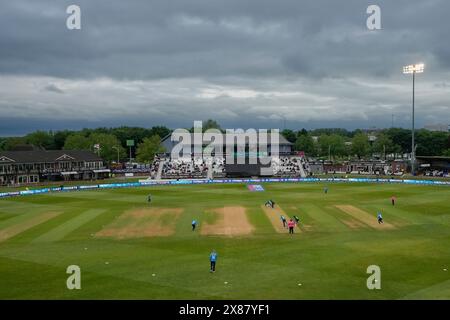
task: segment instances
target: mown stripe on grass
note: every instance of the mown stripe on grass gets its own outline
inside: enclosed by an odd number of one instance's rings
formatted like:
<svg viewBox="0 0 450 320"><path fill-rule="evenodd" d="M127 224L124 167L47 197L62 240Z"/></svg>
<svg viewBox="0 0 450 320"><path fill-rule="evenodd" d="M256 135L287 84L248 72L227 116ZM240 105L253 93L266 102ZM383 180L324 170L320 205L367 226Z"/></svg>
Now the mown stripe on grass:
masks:
<svg viewBox="0 0 450 320"><path fill-rule="evenodd" d="M301 230L302 232L309 231L313 231L314 229L314 222L312 218L303 211L302 211L298 208L294 206L293 206L289 208L293 215L296 215L300 220L301 221L297 224L297 228Z"/></svg>
<svg viewBox="0 0 450 320"><path fill-rule="evenodd" d="M97 202L99 198L103 201L109 201L129 203L138 203L147 204L147 196L138 194L111 194L110 192L97 190L92 190L90 191L74 192L60 193L55 196L61 199L69 199L72 201L76 201L80 200L87 201L95 201Z"/></svg>
<svg viewBox="0 0 450 320"><path fill-rule="evenodd" d="M420 225L423 224L445 224L445 216L429 215L425 213L421 212L421 210L417 208L413 210L404 208L398 205L394 206L387 205L385 206L381 206L381 208L392 214L397 216L400 219L406 220L410 224ZM447 217L448 219L448 214Z"/></svg>
<svg viewBox="0 0 450 320"><path fill-rule="evenodd" d="M374 229L384 230L389 229L395 229L395 226L386 222L382 224L378 224L376 215L371 215L365 211L352 205L336 205L337 208L343 212L365 224L369 226Z"/></svg>
<svg viewBox="0 0 450 320"><path fill-rule="evenodd" d="M33 242L50 242L57 241L62 239L70 233L87 223L106 211L106 209L90 209L65 222L57 227L45 233L32 241Z"/></svg>
<svg viewBox="0 0 450 320"><path fill-rule="evenodd" d="M407 226L411 224L409 220L404 217L400 217L399 215L395 214L395 207L390 204L388 205L361 205L360 207L368 212L376 212L381 210L381 211L383 215L383 220L397 227L403 227Z"/></svg>
<svg viewBox="0 0 450 320"><path fill-rule="evenodd" d="M0 206L4 212L12 212L16 214L18 214L25 213L30 211L30 209L39 209L44 207L44 209L47 205L38 204L34 204L27 202L23 201L27 199L21 198L15 198L15 200L10 200L0 199Z"/></svg>
<svg viewBox="0 0 450 320"><path fill-rule="evenodd" d="M361 229L367 229L370 227L369 226L359 220L358 220L336 208L332 206L329 206L325 207L326 211L338 219L349 228L354 230Z"/></svg>
<svg viewBox="0 0 450 320"><path fill-rule="evenodd" d="M0 211L0 223L9 219L13 218L17 216L17 214L6 212Z"/></svg>
<svg viewBox="0 0 450 320"><path fill-rule="evenodd" d="M409 294L401 298L403 300L408 300L410 299L415 300L419 299L420 300L448 300L450 296L450 280L446 280L437 284L419 290Z"/></svg>
<svg viewBox="0 0 450 320"><path fill-rule="evenodd" d="M35 215L24 221L18 224L12 225L4 229L0 230L0 242L4 241L29 229L44 222L53 218L60 214L60 212L49 212L47 213L43 213Z"/></svg>
<svg viewBox="0 0 450 320"><path fill-rule="evenodd" d="M17 207L11 206L1 207L1 213L2 217L0 219L0 230L18 224L27 220L38 213L51 212L58 212L63 211L61 207L49 205L33 206L26 207L22 206Z"/></svg>
<svg viewBox="0 0 450 320"><path fill-rule="evenodd" d="M315 205L309 204L302 204L298 206L299 210L306 212L316 223L314 225L316 231L331 231L329 230L338 231L345 231L349 229L337 219L331 215L327 213L321 208Z"/></svg>
<svg viewBox="0 0 450 320"><path fill-rule="evenodd" d="M183 210L182 208L168 208L144 207L142 208L135 208L127 211L119 216L108 225L96 233L96 237L100 237L120 239L139 238L162 236L169 236L175 233L176 223L178 217L182 214Z"/></svg>

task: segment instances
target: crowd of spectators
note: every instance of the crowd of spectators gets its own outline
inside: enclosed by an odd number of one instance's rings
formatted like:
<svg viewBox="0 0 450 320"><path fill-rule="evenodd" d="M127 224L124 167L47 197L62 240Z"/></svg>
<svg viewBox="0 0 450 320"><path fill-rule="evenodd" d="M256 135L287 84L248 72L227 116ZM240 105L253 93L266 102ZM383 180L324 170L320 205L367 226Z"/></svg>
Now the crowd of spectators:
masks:
<svg viewBox="0 0 450 320"><path fill-rule="evenodd" d="M194 158L188 157L190 158L184 158L174 159L165 162L162 171L162 178L204 178L207 176L208 166L203 158Z"/></svg>
<svg viewBox="0 0 450 320"><path fill-rule="evenodd" d="M223 157L186 157L188 158L183 158L168 160L164 162L162 170L162 179L185 178L204 178L208 177L208 171L212 171L209 177L218 178L226 176L226 159ZM278 157L272 159L272 168L275 176L301 176L303 168L303 172L308 171L307 162L301 157ZM156 162L155 169L152 169L152 173L157 171L157 167L159 166L159 162Z"/></svg>
<svg viewBox="0 0 450 320"><path fill-rule="evenodd" d="M438 170L428 170L423 173L424 176L435 177L450 177L450 176L448 171Z"/></svg>
<svg viewBox="0 0 450 320"><path fill-rule="evenodd" d="M272 168L275 176L280 177L285 176L294 177L301 176L302 170L306 172L305 164L306 162L300 157L281 157L277 158L272 158Z"/></svg>

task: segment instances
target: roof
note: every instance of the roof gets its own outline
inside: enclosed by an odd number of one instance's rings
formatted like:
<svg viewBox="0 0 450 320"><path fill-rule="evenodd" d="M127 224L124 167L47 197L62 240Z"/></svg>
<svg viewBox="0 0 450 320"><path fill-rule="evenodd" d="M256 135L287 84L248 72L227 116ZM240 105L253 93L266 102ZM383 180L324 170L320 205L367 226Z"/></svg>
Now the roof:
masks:
<svg viewBox="0 0 450 320"><path fill-rule="evenodd" d="M13 146L11 149L11 151L34 151L45 150L42 148L40 148L34 145L28 144L20 144Z"/></svg>
<svg viewBox="0 0 450 320"><path fill-rule="evenodd" d="M450 161L450 157L444 156L416 156L416 159L423 160L439 160Z"/></svg>
<svg viewBox="0 0 450 320"><path fill-rule="evenodd" d="M86 150L49 150L45 151L41 150L36 151L0 151L0 164L3 163L51 163L61 161L103 161L103 159L94 153L90 151Z"/></svg>
<svg viewBox="0 0 450 320"><path fill-rule="evenodd" d="M281 145L292 145L294 144L290 142L280 133L278 133L279 138L278 140L278 144ZM250 133L229 133L229 134L233 136L245 138ZM171 141L171 139L172 133L167 135L163 138L161 140L162 143L167 140ZM267 142L270 146L271 142L271 132L267 132ZM190 133L191 137L191 141L193 145L194 140L193 133ZM209 141L203 141L203 145L209 143ZM228 133L223 133L223 134L226 140L226 136ZM257 132L259 138L259 132Z"/></svg>

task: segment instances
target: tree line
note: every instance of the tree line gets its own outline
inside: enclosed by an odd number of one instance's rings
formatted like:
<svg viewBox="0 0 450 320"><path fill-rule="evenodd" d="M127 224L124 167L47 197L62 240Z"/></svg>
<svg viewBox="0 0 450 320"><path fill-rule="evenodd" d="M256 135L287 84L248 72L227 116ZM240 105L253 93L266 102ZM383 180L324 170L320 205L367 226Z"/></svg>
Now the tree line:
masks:
<svg viewBox="0 0 450 320"><path fill-rule="evenodd" d="M123 127L111 128L84 129L77 131L72 130L52 131L37 130L22 137L14 137L0 138L0 150L17 150L24 146L31 145L40 149L49 150L90 150L97 153L105 160L109 162L116 161L122 161L129 158L127 140L134 140L135 146L131 148L132 158L136 158L139 162L146 163L152 161L155 154L163 151L160 143L161 139L172 132L169 128L162 126L155 126L151 128L131 127L121 126Z"/></svg>
<svg viewBox="0 0 450 320"><path fill-rule="evenodd" d="M298 151L304 151L307 155L319 157L328 157L334 159L338 159L348 157L366 158L376 154L381 158L391 154L396 156L411 153L411 130L400 128L391 128L369 132L365 132L359 129L352 131L348 131L344 129L317 129L309 131L303 129L298 131L288 130L283 130L282 133L286 139L294 144L294 149ZM415 130L416 156L450 156L450 133L446 132L437 132L424 129Z"/></svg>
<svg viewBox="0 0 450 320"><path fill-rule="evenodd" d="M131 156L140 162L145 163L151 162L155 154L164 151L160 143L161 139L171 133L171 129L164 126L156 126L148 128L122 126L115 128L100 128L92 129L52 131L45 131L39 130L22 137L16 137L0 138L0 150L14 150L23 145L32 145L41 149L50 150L90 150L97 153L108 162L128 160L129 156L127 140L134 140L135 145L131 150ZM302 129L298 130L286 129L282 131L283 136L294 145L294 151L304 151L308 156L338 159L351 157L364 158L377 155L381 158L391 154L398 156L411 152L411 130L400 128L393 128L366 132L359 129L351 131L340 128L324 128L311 130ZM420 128L416 133L416 155L421 156L450 156L450 134L446 132L435 132ZM203 130L214 128L223 130L217 121L209 119L203 123Z"/></svg>

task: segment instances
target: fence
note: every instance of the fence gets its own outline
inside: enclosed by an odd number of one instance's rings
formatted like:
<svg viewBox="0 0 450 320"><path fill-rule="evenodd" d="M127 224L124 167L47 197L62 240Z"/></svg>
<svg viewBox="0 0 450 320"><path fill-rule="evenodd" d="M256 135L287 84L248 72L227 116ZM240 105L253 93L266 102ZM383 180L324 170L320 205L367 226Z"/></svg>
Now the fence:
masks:
<svg viewBox="0 0 450 320"><path fill-rule="evenodd" d="M246 183L264 183L273 182L300 183L323 182L375 183L401 184L430 185L439 185L450 186L450 181L426 180L385 179L363 178L268 178L252 179L217 179L213 180L197 179L173 180L142 180L138 182L124 183L113 183L105 184L53 187L29 190L8 192L0 193L0 198L29 195L47 194L54 192L62 192L88 190L99 189L126 188L166 185L185 185L208 184Z"/></svg>

